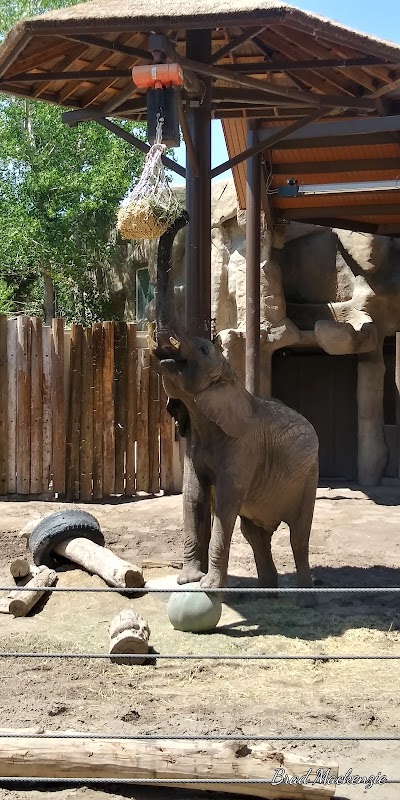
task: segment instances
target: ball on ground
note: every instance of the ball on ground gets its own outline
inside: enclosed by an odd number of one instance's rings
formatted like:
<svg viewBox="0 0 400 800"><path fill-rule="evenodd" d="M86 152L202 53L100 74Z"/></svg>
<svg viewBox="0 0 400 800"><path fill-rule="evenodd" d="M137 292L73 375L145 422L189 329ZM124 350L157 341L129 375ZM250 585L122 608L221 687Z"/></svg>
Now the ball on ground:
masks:
<svg viewBox="0 0 400 800"><path fill-rule="evenodd" d="M219 595L215 594L208 594L205 592L194 592L189 590L192 588L199 588L199 583L191 583L185 585L181 591L172 593L169 599L167 607L167 611L169 619L173 627L177 630L188 632L204 632L209 631L215 628L219 621L222 613L222 603Z"/></svg>

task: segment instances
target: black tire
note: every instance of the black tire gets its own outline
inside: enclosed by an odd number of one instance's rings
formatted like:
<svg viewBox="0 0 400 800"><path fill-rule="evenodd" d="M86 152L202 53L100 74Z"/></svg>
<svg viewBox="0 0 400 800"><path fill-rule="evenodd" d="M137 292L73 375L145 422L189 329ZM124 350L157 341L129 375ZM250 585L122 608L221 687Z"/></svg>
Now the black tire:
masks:
<svg viewBox="0 0 400 800"><path fill-rule="evenodd" d="M95 543L104 546L104 537L97 519L91 514L78 510L66 510L53 513L40 521L30 535L29 540L29 548L32 553L34 562L37 566L44 565L54 568L54 567L66 562L53 551L55 545L73 536L86 538Z"/></svg>

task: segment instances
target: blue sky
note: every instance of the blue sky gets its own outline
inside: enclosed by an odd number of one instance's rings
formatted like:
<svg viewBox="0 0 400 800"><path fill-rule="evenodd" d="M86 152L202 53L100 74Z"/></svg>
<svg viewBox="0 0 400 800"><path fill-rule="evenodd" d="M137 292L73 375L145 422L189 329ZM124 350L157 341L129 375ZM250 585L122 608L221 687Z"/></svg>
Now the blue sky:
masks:
<svg viewBox="0 0 400 800"><path fill-rule="evenodd" d="M303 0L299 3L294 0L287 0L293 6L328 17L347 26L377 37L400 43L400 0L357 0ZM212 121L212 167L216 166L227 159L227 154L220 121ZM175 154L180 164L185 165L185 147L182 143L176 150ZM178 184L182 183L182 179L175 175L172 183Z"/></svg>

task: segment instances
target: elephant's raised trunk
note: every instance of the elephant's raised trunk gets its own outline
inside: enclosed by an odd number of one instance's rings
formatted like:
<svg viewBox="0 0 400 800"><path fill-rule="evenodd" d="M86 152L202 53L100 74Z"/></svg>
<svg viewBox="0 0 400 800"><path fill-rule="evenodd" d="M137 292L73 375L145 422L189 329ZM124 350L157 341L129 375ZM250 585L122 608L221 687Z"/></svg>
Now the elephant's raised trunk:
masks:
<svg viewBox="0 0 400 800"><path fill-rule="evenodd" d="M172 278L172 248L175 237L180 230L185 227L188 221L187 211L183 211L181 215L168 230L160 238L157 259L157 277L155 302L156 314L156 334L158 350L171 349L177 353L180 345L179 326L176 318L174 298L174 290ZM160 357L161 353L155 353Z"/></svg>

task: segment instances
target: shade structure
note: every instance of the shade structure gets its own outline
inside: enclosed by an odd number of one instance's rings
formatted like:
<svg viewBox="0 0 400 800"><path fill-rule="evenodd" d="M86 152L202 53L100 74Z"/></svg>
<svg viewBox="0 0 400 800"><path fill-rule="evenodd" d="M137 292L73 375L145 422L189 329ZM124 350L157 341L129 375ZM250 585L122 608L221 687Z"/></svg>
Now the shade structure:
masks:
<svg viewBox="0 0 400 800"><path fill-rule="evenodd" d="M130 77L133 65L153 62L148 47L148 37L151 31L166 34L186 73L193 75L198 88L209 81L208 105L212 117L222 119L230 158L246 149L246 120L253 119L267 143L263 155L266 179L263 204L271 222L296 219L393 234L400 233L400 192L358 192L281 198L276 190L294 176L303 185L398 178L400 151L400 46L351 30L329 20L272 0L257 3L246 0L201 0L161 4L156 0L98 0L43 14L17 24L0 47L0 91L54 103L74 112L74 120L113 117L144 119L146 103L143 93L136 90ZM187 34L200 29L211 31L211 54L188 59ZM245 161L233 166L240 205L245 206ZM186 111L199 100L186 86ZM314 111L314 122L305 129L300 128ZM286 138L285 130L290 125L296 129ZM270 146L271 132L276 136Z"/></svg>

